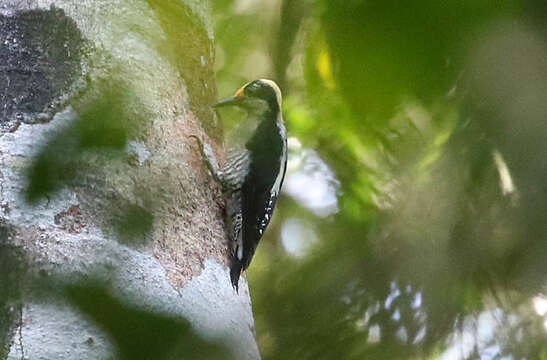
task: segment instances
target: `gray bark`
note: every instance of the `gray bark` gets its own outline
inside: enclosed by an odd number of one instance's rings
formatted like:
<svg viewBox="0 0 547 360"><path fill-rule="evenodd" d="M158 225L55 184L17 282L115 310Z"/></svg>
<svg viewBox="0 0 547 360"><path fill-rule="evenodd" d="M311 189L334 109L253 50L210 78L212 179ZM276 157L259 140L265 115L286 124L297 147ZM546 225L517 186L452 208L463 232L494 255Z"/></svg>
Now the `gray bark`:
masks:
<svg viewBox="0 0 547 360"><path fill-rule="evenodd" d="M238 296L230 285L227 263L228 243L222 219L223 202L219 190L202 164L194 142L187 136L198 135L217 148L221 131L210 105L215 99L213 38L207 1L75 0L4 1L0 8L0 276L0 359L88 359L109 358L117 349L104 329L61 296L52 293L51 289L98 278L116 299L137 308L189 321L193 330L206 339L226 344L237 359L256 359L260 358L254 338L252 309L247 283L242 279ZM121 132L120 138L109 138L111 130Z"/></svg>

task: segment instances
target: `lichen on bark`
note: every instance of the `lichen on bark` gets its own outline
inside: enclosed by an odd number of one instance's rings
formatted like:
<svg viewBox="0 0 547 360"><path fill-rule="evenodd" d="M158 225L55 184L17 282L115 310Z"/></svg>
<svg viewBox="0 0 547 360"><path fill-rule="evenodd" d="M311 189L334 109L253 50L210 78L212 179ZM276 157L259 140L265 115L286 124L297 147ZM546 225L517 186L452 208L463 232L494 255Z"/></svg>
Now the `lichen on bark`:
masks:
<svg viewBox="0 0 547 360"><path fill-rule="evenodd" d="M44 75L18 74L23 94L42 95L40 86L53 91L46 97L27 97L32 106L25 106L27 101L2 98L4 133L0 135L0 218L14 230L7 244L24 255L26 270L18 283L23 287L20 318L12 312L6 313L12 325L2 334L14 344L13 323L27 347L12 345L7 358L34 357L57 358L68 349L83 359L110 352L111 347L90 319L82 319L67 302L37 296L32 288L34 283L58 279L79 283L98 277L120 301L189 320L195 330L215 341L224 338L239 358L258 359L258 352L253 337L249 294L245 285L239 296L231 289L226 263L227 248L220 192L204 168L189 135L206 136L218 151L222 132L210 107L216 96L213 67L214 58L211 31L194 8L198 3L122 0L56 0L51 8L49 0L36 0L23 3L9 0L0 11L11 28L31 14L38 23L30 25L34 33L51 21L36 42L47 56L28 50L29 62ZM62 324L66 318L67 331L54 338L61 344L51 347L42 345L43 337ZM23 56L13 48L7 48L9 56ZM66 72L54 79L58 71ZM25 116L16 116L26 109Z"/></svg>

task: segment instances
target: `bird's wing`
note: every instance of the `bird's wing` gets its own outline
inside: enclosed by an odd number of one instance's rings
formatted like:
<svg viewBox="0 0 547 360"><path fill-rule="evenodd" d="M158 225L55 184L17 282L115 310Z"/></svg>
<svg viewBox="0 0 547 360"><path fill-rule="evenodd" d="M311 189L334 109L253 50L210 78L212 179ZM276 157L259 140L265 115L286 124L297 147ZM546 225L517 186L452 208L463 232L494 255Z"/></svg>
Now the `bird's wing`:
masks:
<svg viewBox="0 0 547 360"><path fill-rule="evenodd" d="M247 268L253 256L259 241L271 219L275 206L284 175L286 162L286 145L284 140L276 129L270 129L270 131L257 131L258 136L252 139L248 145L251 156L248 173L244 181L242 188L243 236L243 269ZM270 123L263 126L272 126Z"/></svg>
<svg viewBox="0 0 547 360"><path fill-rule="evenodd" d="M229 190L233 191L240 189L243 184L244 179L249 170L250 158L249 152L245 149L243 150L239 149L235 150L231 149L233 150L229 150L224 164L222 168L222 175L224 183L228 186Z"/></svg>

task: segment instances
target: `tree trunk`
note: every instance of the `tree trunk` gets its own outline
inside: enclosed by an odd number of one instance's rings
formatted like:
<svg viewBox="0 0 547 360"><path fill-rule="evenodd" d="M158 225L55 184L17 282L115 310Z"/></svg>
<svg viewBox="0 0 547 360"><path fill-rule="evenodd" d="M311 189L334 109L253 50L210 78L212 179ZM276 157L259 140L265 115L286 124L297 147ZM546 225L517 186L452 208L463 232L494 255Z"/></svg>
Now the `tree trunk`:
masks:
<svg viewBox="0 0 547 360"><path fill-rule="evenodd" d="M0 359L96 359L127 356L128 348L159 349L137 343L172 336L166 327L155 328L165 333L137 336L139 326L152 329L150 321L138 322L144 312L171 321L186 319L194 332L206 341L226 345L236 359L259 359L259 353L254 339L252 309L247 285L242 277L239 295L231 288L227 266L227 239L222 219L223 202L220 191L202 165L198 151L188 135L197 135L214 145L220 143L221 131L210 105L216 97L211 19L206 1L123 0L3 0L0 11ZM129 322L115 318L128 313ZM130 334L121 342L120 333Z"/></svg>

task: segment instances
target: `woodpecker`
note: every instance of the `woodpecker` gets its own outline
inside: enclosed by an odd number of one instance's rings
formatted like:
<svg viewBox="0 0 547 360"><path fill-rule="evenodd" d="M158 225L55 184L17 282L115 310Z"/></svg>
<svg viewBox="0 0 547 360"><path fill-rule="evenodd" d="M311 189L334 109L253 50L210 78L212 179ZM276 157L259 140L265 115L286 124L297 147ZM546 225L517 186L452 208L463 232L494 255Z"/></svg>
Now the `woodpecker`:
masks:
<svg viewBox="0 0 547 360"><path fill-rule="evenodd" d="M248 268L257 246L271 219L285 175L287 162L287 135L281 112L282 97L280 89L273 80L259 79L243 85L235 94L214 104L214 107L237 106L246 110L248 115L256 124L256 128L246 143L242 146L233 148L228 151L224 165L220 167L210 146L194 136L198 143L201 155L213 178L221 185L226 201L226 223L232 245L230 257L230 272L231 282L237 293L240 273Z"/></svg>

